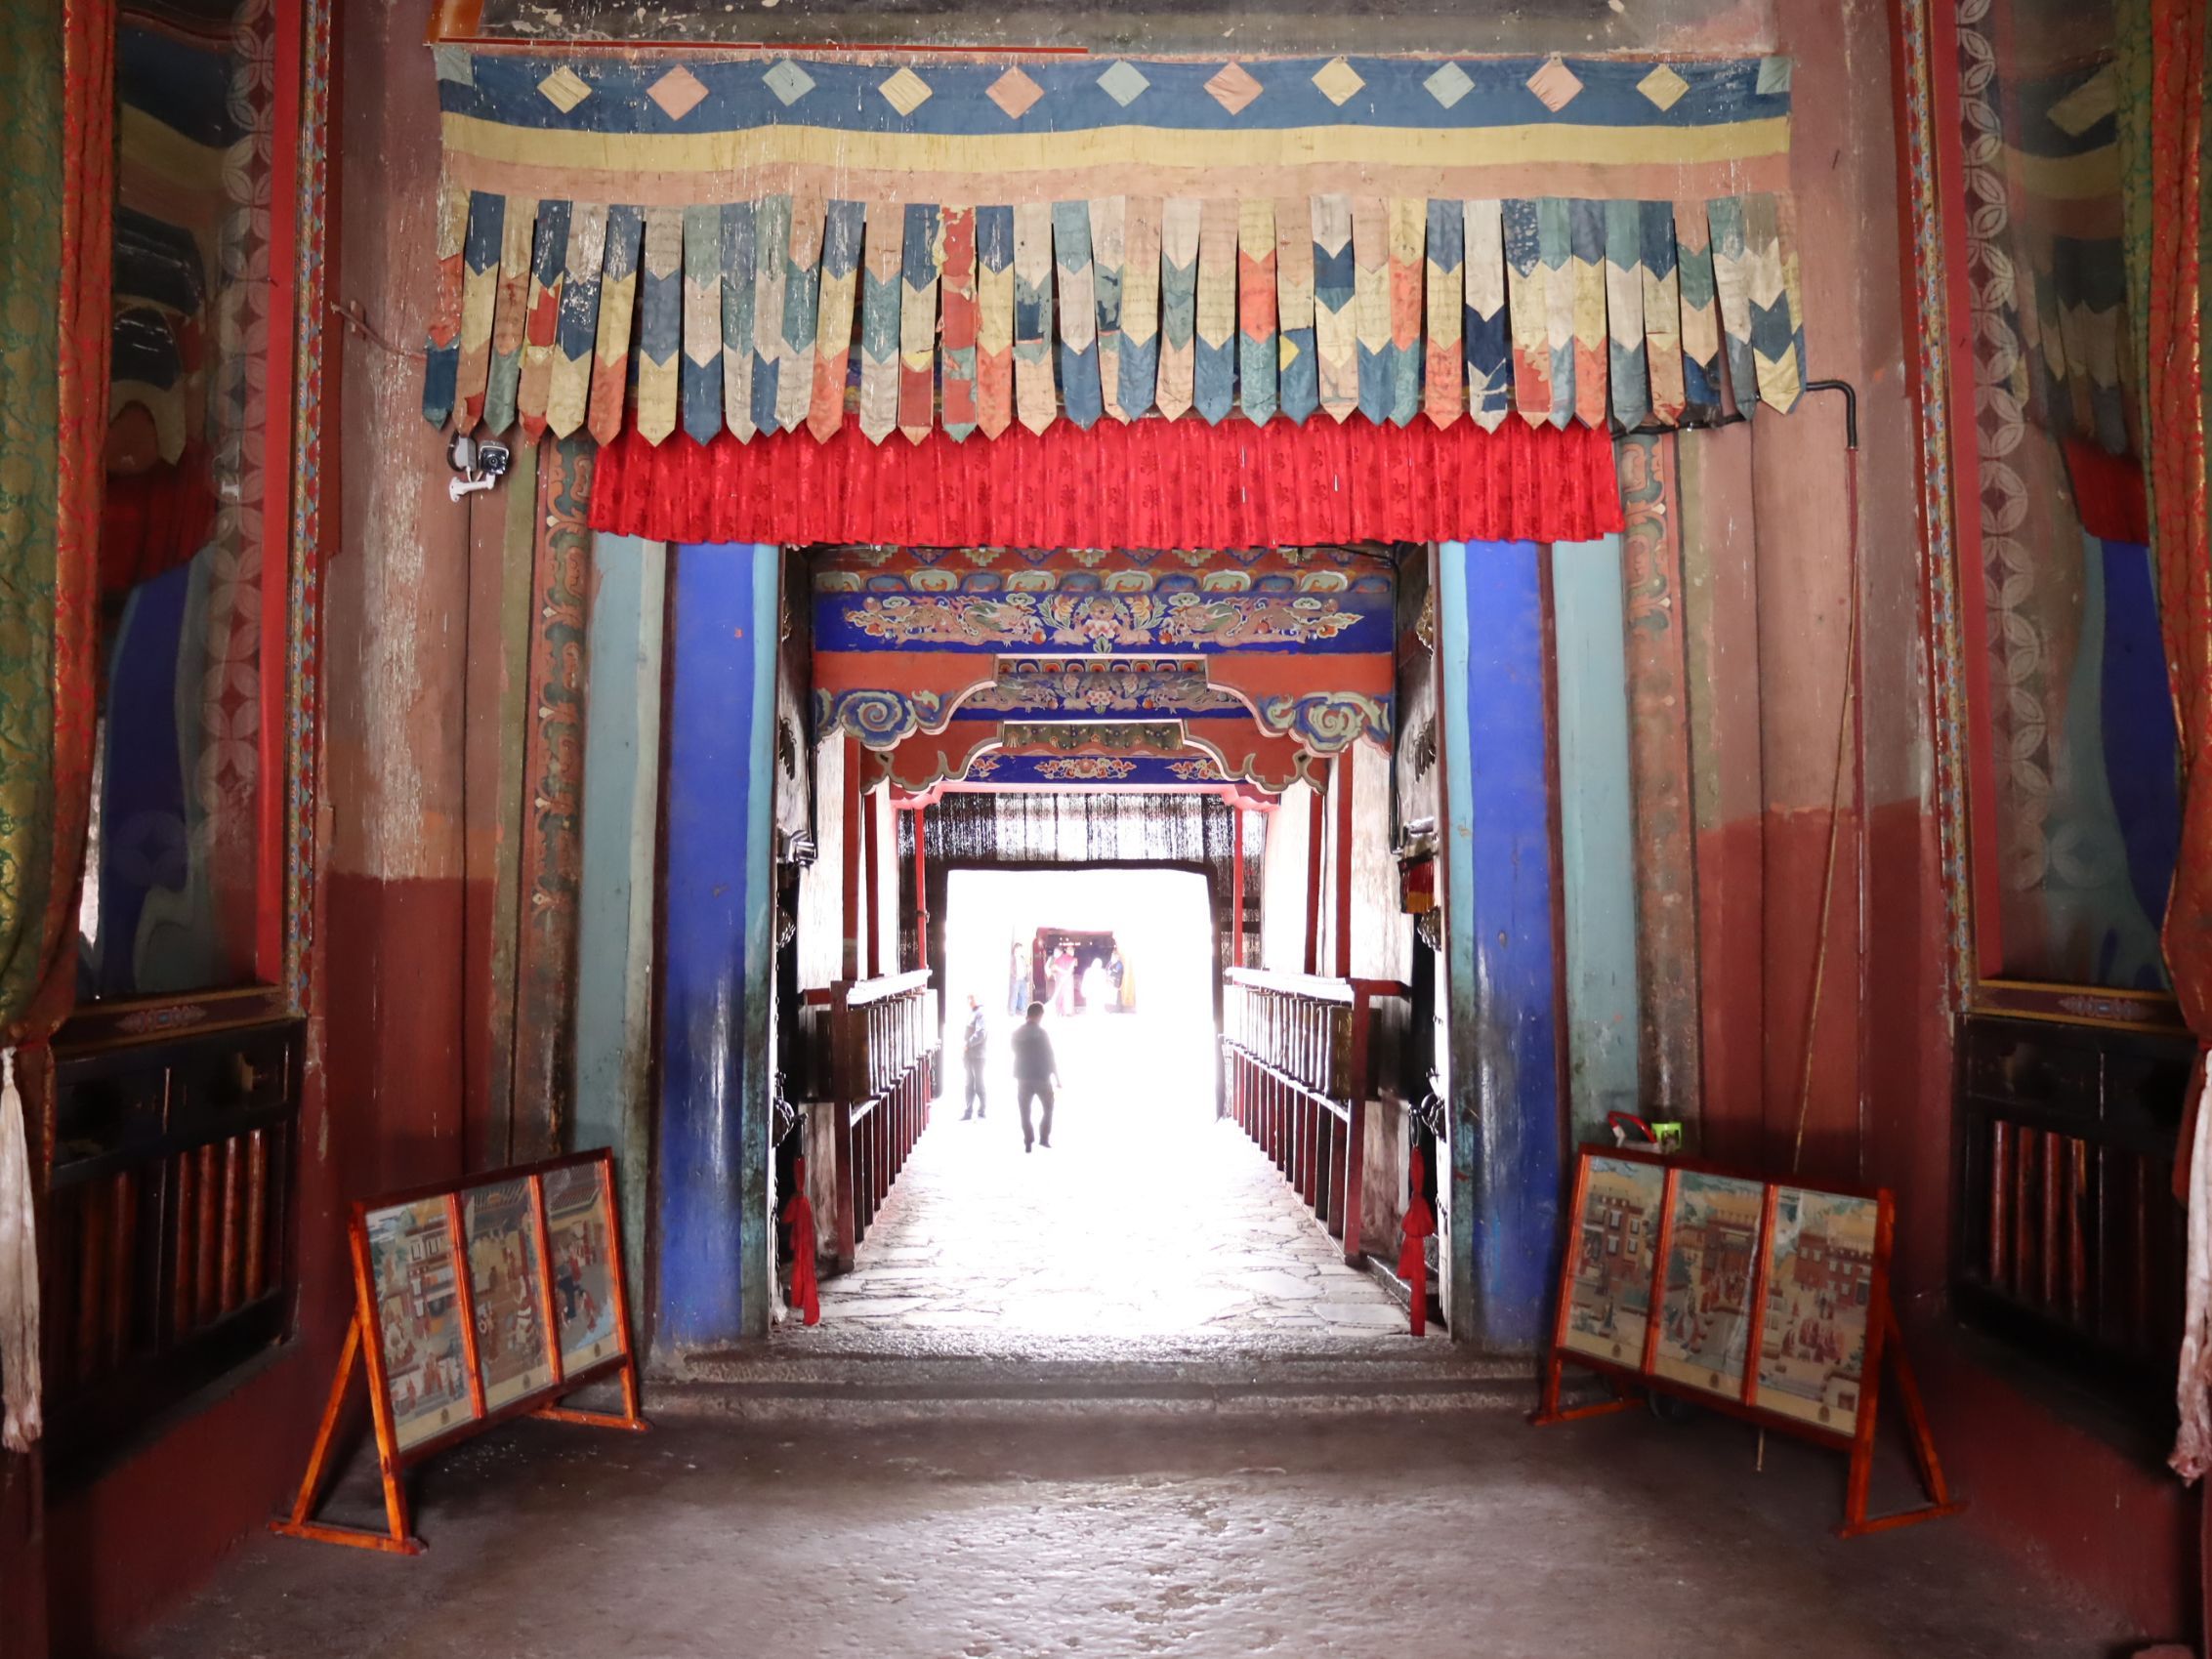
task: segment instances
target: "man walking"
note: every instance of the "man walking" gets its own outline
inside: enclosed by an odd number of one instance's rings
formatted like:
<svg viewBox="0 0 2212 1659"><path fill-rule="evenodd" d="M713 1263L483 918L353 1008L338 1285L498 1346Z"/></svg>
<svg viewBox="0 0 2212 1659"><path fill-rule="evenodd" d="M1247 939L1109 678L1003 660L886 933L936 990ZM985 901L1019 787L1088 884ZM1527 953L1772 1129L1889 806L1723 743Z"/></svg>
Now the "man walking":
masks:
<svg viewBox="0 0 2212 1659"><path fill-rule="evenodd" d="M983 1080L983 1059L987 1037L987 1023L978 999L972 992L968 997L969 1016L964 1039L965 1094L966 1106L962 1121L985 1116L986 1100Z"/></svg>
<svg viewBox="0 0 2212 1659"><path fill-rule="evenodd" d="M1055 1099L1055 1087L1059 1082L1052 1044L1042 1025L1044 1004L1032 1000L1027 1009L1024 1023L1016 1030L1012 1038L1019 1105L1026 1152L1031 1151L1033 1140L1049 1148ZM1042 1115L1036 1133L1032 1136L1031 1099L1041 1102Z"/></svg>

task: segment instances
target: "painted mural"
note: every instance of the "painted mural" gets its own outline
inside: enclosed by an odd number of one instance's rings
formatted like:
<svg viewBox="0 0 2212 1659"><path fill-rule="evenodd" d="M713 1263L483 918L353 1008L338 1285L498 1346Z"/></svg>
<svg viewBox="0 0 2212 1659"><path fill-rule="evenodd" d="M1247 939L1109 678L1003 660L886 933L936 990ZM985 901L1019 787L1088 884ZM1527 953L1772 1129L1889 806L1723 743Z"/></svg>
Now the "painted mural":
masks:
<svg viewBox="0 0 2212 1659"><path fill-rule="evenodd" d="M365 1226L383 1367L397 1445L404 1450L475 1417L461 1320L457 1259L447 1201L440 1196L369 1213Z"/></svg>
<svg viewBox="0 0 2212 1659"><path fill-rule="evenodd" d="M268 344L270 282L266 206L271 161L271 18L266 0L174 0L126 8L116 23L117 165L112 348L100 565L102 606L100 748L80 931L79 995L88 999L216 988L254 979L264 772L261 642L263 473L259 435L269 417L259 363Z"/></svg>
<svg viewBox="0 0 2212 1659"><path fill-rule="evenodd" d="M547 1387L552 1381L550 1350L552 1335L546 1328L541 1298L542 1270L535 1235L534 1202L530 1181L519 1177L469 1190L462 1199L470 1292L475 1308L477 1349L487 1411Z"/></svg>
<svg viewBox="0 0 2212 1659"><path fill-rule="evenodd" d="M1767 1290L1755 1403L1836 1431L1850 1431L1856 1424L1864 1374L1879 1212L1876 1200L1779 1187L1767 1268Z"/></svg>
<svg viewBox="0 0 2212 1659"><path fill-rule="evenodd" d="M612 1216L604 1181L605 1165L594 1163L552 1170L543 1179L552 1279L563 1373L570 1376L612 1356L618 1351L615 1295L612 1274Z"/></svg>
<svg viewBox="0 0 2212 1659"><path fill-rule="evenodd" d="M1654 1367L1656 1373L1700 1389L1733 1397L1740 1395L1746 1367L1755 1257L1765 1190L1759 1182L1685 1170L1678 1177L1671 1215Z"/></svg>
<svg viewBox="0 0 2212 1659"><path fill-rule="evenodd" d="M1997 872L1993 899L1978 908L1976 926L2006 976L2149 991L2167 984L2157 938L2180 838L2177 748L2147 542L2148 511L2132 390L2135 371L2123 251L2120 18L2113 0L1990 0L1960 11L1962 153L1968 197L1980 205L1966 222L1966 264L1978 381L1981 567L1978 586L1986 650L1970 713L1990 765L1988 798L1976 809L1977 856Z"/></svg>
<svg viewBox="0 0 2212 1659"><path fill-rule="evenodd" d="M1655 1164L1597 1156L1590 1161L1581 1213L1577 1220L1579 1236L1562 1347L1632 1367L1641 1367L1656 1276L1657 1239L1665 1171Z"/></svg>

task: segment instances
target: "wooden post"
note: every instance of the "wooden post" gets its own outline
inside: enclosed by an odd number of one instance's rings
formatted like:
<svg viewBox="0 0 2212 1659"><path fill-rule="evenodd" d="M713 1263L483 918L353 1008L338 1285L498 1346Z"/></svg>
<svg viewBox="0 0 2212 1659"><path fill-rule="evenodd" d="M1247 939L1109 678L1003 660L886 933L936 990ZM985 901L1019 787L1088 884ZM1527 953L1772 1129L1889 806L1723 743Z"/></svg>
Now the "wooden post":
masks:
<svg viewBox="0 0 2212 1659"><path fill-rule="evenodd" d="M1356 1266L1362 1256L1362 1194L1371 1007L1367 985L1355 981L1347 1071L1350 1079L1344 1168L1343 1235L1345 1261ZM1415 1295L1425 1295L1425 1286L1415 1286Z"/></svg>
<svg viewBox="0 0 2212 1659"><path fill-rule="evenodd" d="M838 1272L851 1271L855 1263L856 1243L853 1109L859 1057L855 1054L851 1031L850 981L841 981L832 988L829 1027L834 1141L833 1154L833 1262Z"/></svg>
<svg viewBox="0 0 2212 1659"><path fill-rule="evenodd" d="M845 741L842 855L842 904L844 928L841 978L849 982L860 977L861 865L863 848L862 802L860 787L860 748L857 739L848 736Z"/></svg>
<svg viewBox="0 0 2212 1659"><path fill-rule="evenodd" d="M1305 922L1304 973L1311 975L1318 973L1319 917L1322 900L1324 804L1321 788L1313 785L1309 818L1308 888Z"/></svg>
<svg viewBox="0 0 2212 1659"><path fill-rule="evenodd" d="M928 934L930 916L927 906L926 862L924 843L924 807L914 807L909 814L913 832L914 846L913 863L915 919L915 959L910 967L916 971L929 967L929 943Z"/></svg>
<svg viewBox="0 0 2212 1659"><path fill-rule="evenodd" d="M866 974L871 979L882 975L882 940L880 805L876 799L864 797L862 803L863 811L864 882L866 914L864 924Z"/></svg>
<svg viewBox="0 0 2212 1659"><path fill-rule="evenodd" d="M1337 798L1335 849L1335 976L1349 979L1353 971L1351 943L1353 806L1355 743L1336 758L1334 767Z"/></svg>
<svg viewBox="0 0 2212 1659"><path fill-rule="evenodd" d="M1232 809L1232 849L1231 902L1232 924L1231 957L1232 966L1240 968L1245 965L1245 946L1244 809L1239 805Z"/></svg>

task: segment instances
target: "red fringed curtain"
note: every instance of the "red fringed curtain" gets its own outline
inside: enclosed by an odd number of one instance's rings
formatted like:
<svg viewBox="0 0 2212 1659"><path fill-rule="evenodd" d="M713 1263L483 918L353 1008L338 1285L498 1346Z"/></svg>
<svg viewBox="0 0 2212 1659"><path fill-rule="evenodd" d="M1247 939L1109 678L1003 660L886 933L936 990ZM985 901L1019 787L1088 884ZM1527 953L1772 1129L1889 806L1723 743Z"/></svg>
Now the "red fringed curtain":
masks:
<svg viewBox="0 0 2212 1659"><path fill-rule="evenodd" d="M956 440L936 430L918 445L897 435L876 445L850 424L825 443L801 431L739 442L726 433L702 446L680 433L652 447L630 429L603 451L590 509L593 529L664 541L892 544L924 546L1234 548L1370 540L1589 540L1624 527L1608 435L1579 426L1534 429L1516 417L1491 434L1463 421L1440 431L1422 418L1402 430L1362 420L1207 424L1189 419L1079 428L1061 421L1040 435L1017 427L998 437Z"/></svg>

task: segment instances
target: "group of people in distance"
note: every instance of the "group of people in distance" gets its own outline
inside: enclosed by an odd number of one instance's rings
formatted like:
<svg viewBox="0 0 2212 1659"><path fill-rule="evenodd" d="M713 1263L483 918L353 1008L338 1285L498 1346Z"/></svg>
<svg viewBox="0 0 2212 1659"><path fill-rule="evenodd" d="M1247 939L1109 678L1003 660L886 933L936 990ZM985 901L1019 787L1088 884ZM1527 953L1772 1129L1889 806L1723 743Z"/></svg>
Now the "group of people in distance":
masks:
<svg viewBox="0 0 2212 1659"><path fill-rule="evenodd" d="M1064 939L1040 964L1033 963L1030 946L1018 942L1013 946L1008 998L1008 1014L1021 1018L1031 1001L1041 1002L1064 1017L1076 1013L1132 1012L1135 1007L1135 975L1118 947L1095 956L1084 966L1074 946Z"/></svg>

